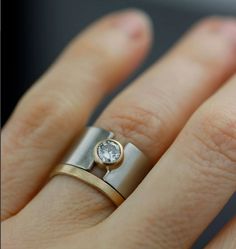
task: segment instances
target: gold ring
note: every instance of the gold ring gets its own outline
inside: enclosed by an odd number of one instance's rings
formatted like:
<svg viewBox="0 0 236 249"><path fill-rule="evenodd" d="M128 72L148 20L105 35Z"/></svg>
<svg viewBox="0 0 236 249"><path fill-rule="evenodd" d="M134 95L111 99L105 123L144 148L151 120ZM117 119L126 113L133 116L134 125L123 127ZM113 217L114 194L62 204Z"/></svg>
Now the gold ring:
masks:
<svg viewBox="0 0 236 249"><path fill-rule="evenodd" d="M83 181L84 182L89 184L105 194L106 196L110 198L115 205L119 206L125 199L114 189L109 185L99 178L88 172L80 168L64 164L59 164L54 170L51 174L51 177L58 175L66 175L71 176Z"/></svg>

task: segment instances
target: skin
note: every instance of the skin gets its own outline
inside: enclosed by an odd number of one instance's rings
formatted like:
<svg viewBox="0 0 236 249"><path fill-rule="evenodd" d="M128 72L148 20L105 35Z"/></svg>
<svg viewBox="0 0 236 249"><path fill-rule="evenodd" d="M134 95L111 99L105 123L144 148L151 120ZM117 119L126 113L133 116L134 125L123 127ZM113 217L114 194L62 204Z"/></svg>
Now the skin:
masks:
<svg viewBox="0 0 236 249"><path fill-rule="evenodd" d="M99 248L103 249L140 248L182 249L189 248L224 206L236 189L236 20L232 18L213 17L203 20L194 26L166 55L153 65L112 101L93 125L114 131L120 141L131 141L148 156L153 166L149 174L125 202L117 209L106 197L96 190L80 181L68 176L58 176L48 181L48 176L72 141L82 130L92 112L101 99L125 79L142 62L150 47L152 40L151 22L145 14L137 10L127 10L111 14L94 23L72 41L59 58L22 98L2 131L2 244L5 249L41 248L52 249ZM236 221L234 218L206 248L234 249L236 244Z"/></svg>

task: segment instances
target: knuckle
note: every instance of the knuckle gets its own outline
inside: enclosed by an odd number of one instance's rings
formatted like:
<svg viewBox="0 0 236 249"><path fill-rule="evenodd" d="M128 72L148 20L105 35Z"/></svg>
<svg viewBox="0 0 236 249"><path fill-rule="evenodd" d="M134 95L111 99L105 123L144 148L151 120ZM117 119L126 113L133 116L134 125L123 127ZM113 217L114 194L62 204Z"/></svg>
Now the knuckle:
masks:
<svg viewBox="0 0 236 249"><path fill-rule="evenodd" d="M221 110L220 111L204 110L197 121L197 125L194 130L193 135L196 142L197 151L195 148L195 152L199 158L204 161L210 168L215 169L214 172L222 173L222 171L228 176L234 179L235 181L236 171L236 113L229 112Z"/></svg>
<svg viewBox="0 0 236 249"><path fill-rule="evenodd" d="M106 117L103 117L102 122L102 126L111 130L115 131L116 134L127 141L130 141L140 147L149 156L148 152L147 147L151 145L157 145L160 141L156 138L161 134L163 134L165 125L163 120L157 112L149 111L141 107L135 106L131 107L127 107L123 109L118 111L108 112L106 113Z"/></svg>
<svg viewBox="0 0 236 249"><path fill-rule="evenodd" d="M30 141L34 141L34 146L40 145L40 141L44 141L45 137L49 139L60 131L66 130L69 127L73 120L73 113L72 103L66 98L61 95L54 94L53 96L48 94L47 96L34 96L35 100L33 106L28 106L28 103L26 103L26 111L19 117L17 117L17 124L14 133L18 133L20 135L18 141L22 146ZM22 139L22 137L27 138L28 139Z"/></svg>

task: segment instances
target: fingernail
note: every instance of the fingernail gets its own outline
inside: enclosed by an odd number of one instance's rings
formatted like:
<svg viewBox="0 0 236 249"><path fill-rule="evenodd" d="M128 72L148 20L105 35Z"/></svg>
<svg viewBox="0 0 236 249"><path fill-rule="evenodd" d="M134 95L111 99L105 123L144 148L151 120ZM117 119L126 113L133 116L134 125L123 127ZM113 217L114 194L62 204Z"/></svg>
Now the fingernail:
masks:
<svg viewBox="0 0 236 249"><path fill-rule="evenodd" d="M118 28L124 32L132 38L137 38L143 35L145 31L147 31L148 28L150 30L151 23L150 19L146 14L141 11L137 10L128 10L130 11L125 11L118 15L116 19L114 21L114 25Z"/></svg>
<svg viewBox="0 0 236 249"><path fill-rule="evenodd" d="M236 20L232 18L232 19L227 20L223 22L220 28L221 33L222 33L230 39L236 43Z"/></svg>

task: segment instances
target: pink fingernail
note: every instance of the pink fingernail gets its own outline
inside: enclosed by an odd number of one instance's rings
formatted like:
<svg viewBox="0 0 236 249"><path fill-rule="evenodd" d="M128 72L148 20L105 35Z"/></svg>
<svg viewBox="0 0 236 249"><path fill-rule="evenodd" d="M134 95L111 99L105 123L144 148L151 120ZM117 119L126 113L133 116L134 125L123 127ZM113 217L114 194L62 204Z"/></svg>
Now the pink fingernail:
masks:
<svg viewBox="0 0 236 249"><path fill-rule="evenodd" d="M140 11L133 10L129 11L126 11L118 15L114 22L114 25L130 36L132 38L136 38L141 36L145 31L145 29L150 28L150 21L147 15Z"/></svg>

